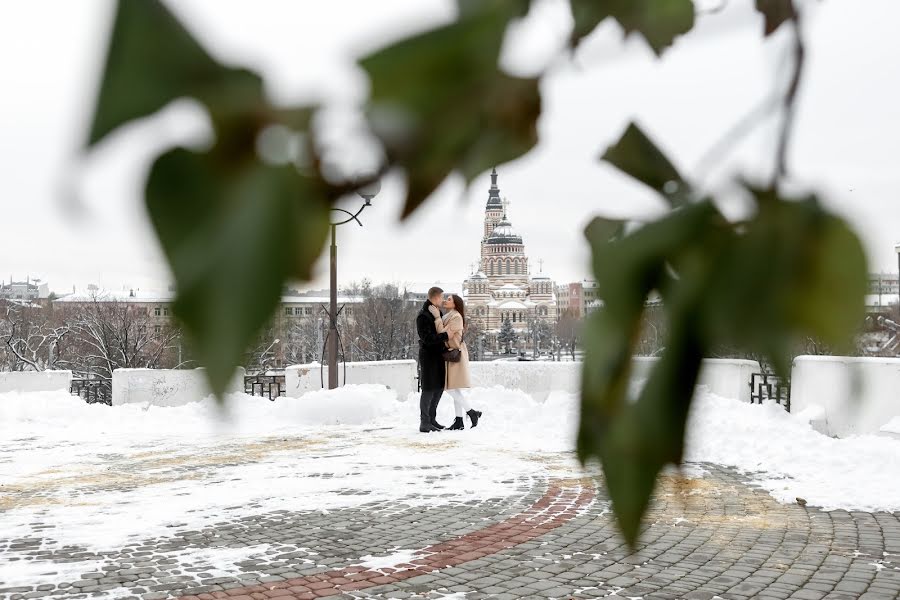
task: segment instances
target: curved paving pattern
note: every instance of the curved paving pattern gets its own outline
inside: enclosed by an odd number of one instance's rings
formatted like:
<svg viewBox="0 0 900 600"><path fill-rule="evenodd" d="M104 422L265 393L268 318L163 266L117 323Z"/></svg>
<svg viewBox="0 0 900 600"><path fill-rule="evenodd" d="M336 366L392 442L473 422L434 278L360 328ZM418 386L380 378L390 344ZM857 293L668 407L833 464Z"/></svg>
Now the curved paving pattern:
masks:
<svg viewBox="0 0 900 600"><path fill-rule="evenodd" d="M0 557L58 565L70 569L87 560L103 565L65 581L10 588L0 584L0 596L12 600L36 598L89 598L115 592L114 597L153 600L176 597L192 600L338 597L343 598L583 598L601 597L713 599L786 598L806 599L894 599L900 597L900 513L822 512L814 508L780 504L730 470L703 464L707 472L701 479L669 475L662 477L637 552L630 553L617 533L602 492L588 480L549 480L533 477L510 480L510 496L425 509L398 500L325 513L280 511L226 521L203 530L179 532L168 537L149 539L114 552L96 554L76 547L58 548L45 542L53 536L36 522L27 538L0 540ZM195 558L205 552L236 552L231 574L219 577ZM380 567L361 565L361 557L390 555L401 548L415 551L407 561ZM193 556L193 563L178 557Z"/></svg>

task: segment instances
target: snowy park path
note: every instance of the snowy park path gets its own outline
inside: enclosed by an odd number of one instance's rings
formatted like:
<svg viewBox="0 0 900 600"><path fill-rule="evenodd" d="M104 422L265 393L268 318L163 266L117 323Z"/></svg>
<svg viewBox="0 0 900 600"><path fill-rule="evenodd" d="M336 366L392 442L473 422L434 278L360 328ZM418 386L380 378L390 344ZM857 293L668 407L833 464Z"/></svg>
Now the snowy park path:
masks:
<svg viewBox="0 0 900 600"><path fill-rule="evenodd" d="M5 398L0 408L0 595L11 600L38 598L137 598L153 600L191 596L189 600L339 597L556 598L620 597L683 598L896 598L900 587L900 512L814 508L816 493L831 502L893 503L890 493L876 498L872 490L830 491L810 466L782 466L758 424L795 444L806 431L792 416L752 406L730 430L720 431L727 414L749 409L710 399L696 419L687 468L661 477L638 551L632 555L624 546L612 520L601 479L582 470L572 453L572 402L560 395L539 406L514 392L480 391L472 398L489 410L477 430L421 435L409 423L408 407L383 388L341 390L301 404L238 398L227 422L213 405L196 404L178 408L85 406L67 396ZM893 465L894 440L850 441L836 446L843 460L835 468L866 470L867 452L879 452L883 468ZM823 462L840 440L810 438ZM809 495L809 506L779 500L785 494ZM730 437L739 448L730 454L712 441Z"/></svg>

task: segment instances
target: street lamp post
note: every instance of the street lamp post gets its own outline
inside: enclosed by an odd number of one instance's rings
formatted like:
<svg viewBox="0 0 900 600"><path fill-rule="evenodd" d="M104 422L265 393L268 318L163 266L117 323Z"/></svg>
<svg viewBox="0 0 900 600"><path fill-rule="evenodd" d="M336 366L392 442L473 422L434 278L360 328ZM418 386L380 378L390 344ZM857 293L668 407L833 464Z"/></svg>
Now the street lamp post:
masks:
<svg viewBox="0 0 900 600"><path fill-rule="evenodd" d="M264 374L268 370L266 367L267 356L272 348L277 344L279 344L281 340L277 338L260 354L259 362Z"/></svg>
<svg viewBox="0 0 900 600"><path fill-rule="evenodd" d="M336 227L356 220L358 225L363 226L358 218L365 208L371 205L371 200L380 192L380 181L377 180L361 188L357 192L365 201L356 213L337 208L331 210L349 215L344 221L331 222L330 271L330 290L329 327L326 342L326 352L328 363L328 389L334 389L338 387L338 374L337 370L339 337L337 326L338 311L337 306L337 258Z"/></svg>

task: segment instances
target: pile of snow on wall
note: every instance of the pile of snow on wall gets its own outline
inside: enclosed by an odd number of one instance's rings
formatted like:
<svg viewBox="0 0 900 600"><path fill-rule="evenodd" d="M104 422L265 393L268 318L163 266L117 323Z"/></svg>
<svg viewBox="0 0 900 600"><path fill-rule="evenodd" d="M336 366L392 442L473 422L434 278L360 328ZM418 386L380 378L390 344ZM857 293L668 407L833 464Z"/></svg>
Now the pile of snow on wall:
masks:
<svg viewBox="0 0 900 600"><path fill-rule="evenodd" d="M863 434L877 434L884 428L884 433L889 433L891 420L900 416L900 358L819 356L801 356L794 359L791 384L791 410L795 413L807 411L815 428L827 435L842 437Z"/></svg>
<svg viewBox="0 0 900 600"><path fill-rule="evenodd" d="M338 364L338 380L340 385L349 384L353 385L372 384L383 385L397 393L399 398L404 399L412 392L417 391L417 362L413 360L397 360L393 361L361 362L346 362L346 382L343 363ZM289 366L285 369L286 397L298 398L309 392L323 389L322 382L328 385L328 367L315 363Z"/></svg>
<svg viewBox="0 0 900 600"><path fill-rule="evenodd" d="M37 392L61 390L69 391L71 385L72 371L54 370L52 371L30 371L0 372L0 393L13 392Z"/></svg>
<svg viewBox="0 0 900 600"><path fill-rule="evenodd" d="M212 394L203 368L187 370L161 369L117 369L113 372L112 385L112 405L143 403L155 406L180 406L201 400ZM226 389L226 393L242 392L244 388L244 368L239 368Z"/></svg>

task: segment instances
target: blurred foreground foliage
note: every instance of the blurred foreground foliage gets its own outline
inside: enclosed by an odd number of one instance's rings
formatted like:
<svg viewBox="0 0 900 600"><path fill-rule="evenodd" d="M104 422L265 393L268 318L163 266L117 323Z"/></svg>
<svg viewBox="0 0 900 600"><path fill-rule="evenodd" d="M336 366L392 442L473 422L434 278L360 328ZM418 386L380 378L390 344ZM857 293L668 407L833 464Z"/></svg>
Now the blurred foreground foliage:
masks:
<svg viewBox="0 0 900 600"><path fill-rule="evenodd" d="M758 209L751 219L734 224L725 219L711 199L700 195L638 126L633 124L601 158L656 191L672 205L669 215L630 231L624 223L596 218L586 230L604 305L586 326L579 457L601 460L617 520L627 541L634 546L659 470L682 459L685 423L702 358L721 344L762 355L783 375L790 369L789 347L798 337L813 336L836 348L846 348L863 318L867 267L859 241L843 221L825 211L814 195L786 198L778 191L803 59L798 13L790 0L754 0L763 20L763 36L791 23L796 38L793 79L780 106L785 113L774 181L762 188L743 185ZM331 203L360 183L326 181L309 121L317 106L275 107L265 97L258 74L217 63L159 0L119 0L89 144L96 144L125 123L152 114L179 97L194 98L208 110L215 141L203 150L172 149L155 160L146 185L146 203L178 285L175 310L209 375L212 388L220 395L247 346L275 309L284 283L307 277L326 240ZM537 142L536 122L541 113L540 78L515 78L497 68L505 27L528 10L527 0L460 0L457 21L395 43L360 60L373 85L366 115L371 131L382 144L385 159L380 171L401 166L409 182L404 217L414 212L452 172L462 173L468 181L488 168L526 154ZM696 15L692 0L570 0L575 23L570 42L572 49L600 23L613 18L627 34L641 35L657 55L694 27ZM663 354L636 398L627 383L649 294L661 296L667 322ZM304 169L261 159L257 141L276 126L303 140Z"/></svg>

